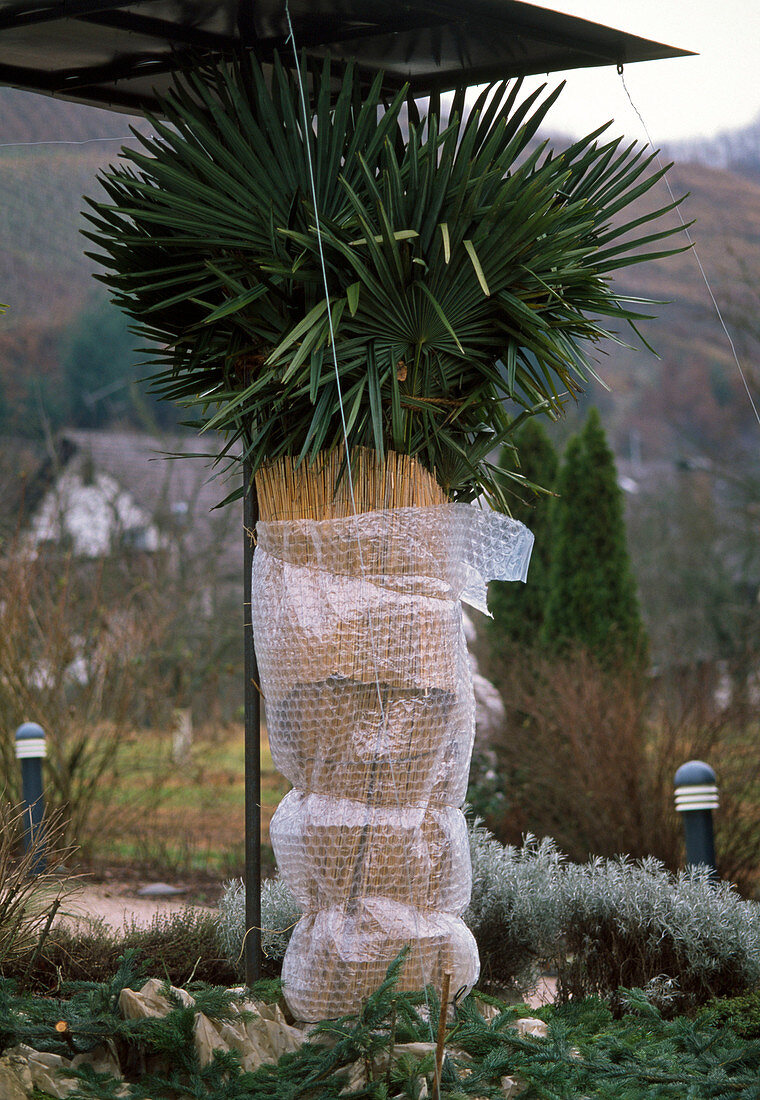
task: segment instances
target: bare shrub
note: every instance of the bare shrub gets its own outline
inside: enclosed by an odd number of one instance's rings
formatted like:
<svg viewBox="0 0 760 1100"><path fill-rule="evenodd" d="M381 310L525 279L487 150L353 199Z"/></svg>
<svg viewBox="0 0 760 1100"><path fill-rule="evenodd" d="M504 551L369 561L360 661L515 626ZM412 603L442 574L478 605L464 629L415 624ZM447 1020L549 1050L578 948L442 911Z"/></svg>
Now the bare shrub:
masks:
<svg viewBox="0 0 760 1100"><path fill-rule="evenodd" d="M27 810L0 797L0 974L4 974L23 956L33 956L49 927L48 918L52 919L64 898L75 890L76 881L60 877L57 872L72 850L62 845L62 823L59 817L48 816L25 850L21 852L21 840L25 827ZM46 858L46 870L35 873L43 852Z"/></svg>
<svg viewBox="0 0 760 1100"><path fill-rule="evenodd" d="M6 973L28 988L46 992L58 988L62 982L107 982L116 972L125 953L129 952L140 970L161 976L174 985L182 986L192 981L202 981L217 985L230 985L237 979L236 971L226 958L219 942L214 914L189 907L172 913L156 913L147 926L127 922L122 929L113 929L102 921L94 920L73 925L61 922L54 925L41 950L35 956L25 955L19 957Z"/></svg>
<svg viewBox="0 0 760 1100"><path fill-rule="evenodd" d="M14 729L24 721L37 721L46 732L45 792L47 808L60 814L66 843L76 842L86 854L93 838L118 827L126 814L144 813L146 801L156 794L165 770L155 752L146 760L133 753L131 766L141 769L141 795L128 806L115 797L125 767L129 742L136 735L133 721L135 702L147 691L157 690L149 656L161 629L154 617L138 613L134 587L106 583L102 565L75 563L71 558L57 554L44 557L13 552L2 563L3 600L0 606L0 712L4 716L0 737L0 760L11 800L20 801L20 773L15 758Z"/></svg>
<svg viewBox="0 0 760 1100"><path fill-rule="evenodd" d="M760 858L760 827L757 811L760 758L755 749L756 723L750 721L746 708L717 709L708 685L699 682L667 684L650 681L627 669L604 670L584 651L560 660L533 653L514 653L498 667L489 670L504 698L507 714L503 732L492 744L505 796L502 809L487 821L501 841L516 844L525 833L551 836L572 859L623 854L637 859L652 855L674 870L683 862L682 824L673 807L673 777L678 767L688 759L706 759L719 775L721 807L716 817L716 846L720 874L750 893Z"/></svg>

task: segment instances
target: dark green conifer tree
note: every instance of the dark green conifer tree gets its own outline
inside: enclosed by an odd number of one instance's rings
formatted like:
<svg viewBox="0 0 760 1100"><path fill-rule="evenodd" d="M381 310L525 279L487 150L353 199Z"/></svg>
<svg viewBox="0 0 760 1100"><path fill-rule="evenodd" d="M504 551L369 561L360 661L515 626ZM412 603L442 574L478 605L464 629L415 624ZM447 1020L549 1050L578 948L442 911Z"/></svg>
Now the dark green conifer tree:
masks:
<svg viewBox="0 0 760 1100"><path fill-rule="evenodd" d="M493 581L489 589L489 607L494 617L488 624L488 636L493 656L498 659L511 644L527 647L538 645L547 597L550 562L550 495L525 486L511 504L512 515L529 527L535 537L527 585ZM543 426L533 417L519 433L515 442L520 457L519 468L515 462L514 451L507 447L502 449L499 462L502 468L516 469L529 482L545 490L551 490L556 479L559 462L557 453Z"/></svg>
<svg viewBox="0 0 760 1100"><path fill-rule="evenodd" d="M137 340L130 331L128 316L99 294L91 300L65 333L61 346L64 393L51 415L49 394L46 403L46 411L55 424L63 420L75 427L91 429L105 427L119 421L129 423L147 430L176 427L180 415L167 402L161 401L139 379L147 350L136 349Z"/></svg>
<svg viewBox="0 0 760 1100"><path fill-rule="evenodd" d="M616 466L597 409L592 409L581 433L570 440L556 484L557 496L551 507L551 565L541 640L548 650L561 651L574 644L584 647L608 668L619 663L640 667L646 660L647 645L626 544L622 494L617 482Z"/></svg>

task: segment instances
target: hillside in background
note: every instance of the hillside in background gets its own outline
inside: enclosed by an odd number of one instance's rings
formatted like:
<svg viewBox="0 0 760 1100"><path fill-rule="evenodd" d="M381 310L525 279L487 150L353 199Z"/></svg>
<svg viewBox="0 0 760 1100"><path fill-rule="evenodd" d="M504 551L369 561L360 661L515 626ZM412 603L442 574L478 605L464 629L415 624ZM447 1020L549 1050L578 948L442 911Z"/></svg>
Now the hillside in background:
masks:
<svg viewBox="0 0 760 1100"><path fill-rule="evenodd" d="M39 434L46 395L62 383L62 345L97 293L92 262L82 254L86 243L81 236L83 195L98 195L97 171L116 159L123 140L129 138L130 118L0 87L0 297L11 309L0 321L0 411L5 431ZM659 354L657 359L630 333L620 333L635 350L610 345L599 358L599 373L612 390L608 394L595 385L581 404L599 404L617 454L642 453L644 458L669 458L724 451L750 438L753 417L730 350L692 252L639 265L625 272L620 284L631 295L659 299L655 320L642 323L642 333ZM682 208L685 219L697 222L692 230L701 260L751 377L755 382L759 332L754 319L760 311L760 180L715 167L679 161L669 177L675 195L690 193ZM14 142L86 142L86 144L18 146ZM663 184L656 197L658 204L669 201Z"/></svg>
<svg viewBox="0 0 760 1100"><path fill-rule="evenodd" d="M0 299L10 307L0 322L0 420L5 430L26 435L42 434L46 395L54 393L61 383L62 344L67 330L86 307L98 287L92 277L95 265L84 256L85 239L80 235L83 194L97 194L96 173L117 157L124 139L130 139L131 118L8 88L0 88Z"/></svg>
<svg viewBox="0 0 760 1100"><path fill-rule="evenodd" d="M627 292L662 302L649 310L657 319L642 324L641 331L657 353L659 359L637 345L634 351L610 347L600 363L600 373L612 390L598 399L617 453L626 455L628 438L641 438L644 458L682 457L702 453L712 456L755 447L757 427L731 348L702 275L706 276L752 387L756 390L760 381L758 310L760 306L760 183L701 165L677 163L667 176L675 196L687 195L680 208L696 250L638 265L623 272L618 282ZM661 190L657 201L664 201L668 194Z"/></svg>
<svg viewBox="0 0 760 1100"><path fill-rule="evenodd" d="M129 134L129 125L135 121L126 115L68 102L7 87L0 87L0 144L17 142L22 143L37 141L82 141L115 137Z"/></svg>
<svg viewBox="0 0 760 1100"><path fill-rule="evenodd" d="M670 151L677 159L698 162L711 167L722 168L747 177L756 181L760 180L760 116L748 126L724 132L710 139L695 139L674 144Z"/></svg>
<svg viewBox="0 0 760 1100"><path fill-rule="evenodd" d="M13 329L30 321L54 324L76 312L91 287L92 264L83 255L84 239L79 235L82 195L97 193L96 172L118 156L123 139L130 139L131 118L8 88L0 88L0 237L3 251L0 255L0 286L13 311L7 322Z"/></svg>

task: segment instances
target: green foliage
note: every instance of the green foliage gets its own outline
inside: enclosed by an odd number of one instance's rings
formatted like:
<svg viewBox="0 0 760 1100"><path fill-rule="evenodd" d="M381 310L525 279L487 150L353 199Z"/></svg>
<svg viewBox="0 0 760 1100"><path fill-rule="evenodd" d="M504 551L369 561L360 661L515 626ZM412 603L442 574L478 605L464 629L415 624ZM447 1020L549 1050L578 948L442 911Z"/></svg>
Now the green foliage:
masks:
<svg viewBox="0 0 760 1100"><path fill-rule="evenodd" d="M525 585L495 581L489 587L489 609L493 615L487 626L489 642L496 659L505 659L511 648L516 646L532 648L536 646L542 628L548 593L548 583L551 560L550 507L552 498L548 494L554 485L559 463L556 451L542 425L532 418L514 438L519 458L519 474L528 484L511 490L518 495L516 502L510 501L510 510L514 518L524 523L534 533L535 541L530 563L529 582ZM515 451L505 446L500 454L500 467L506 469L515 468Z"/></svg>
<svg viewBox="0 0 760 1100"><path fill-rule="evenodd" d="M536 1090L525 1095L559 1097L563 1099L592 1096L610 1100L723 1100L729 1096L755 1100L760 1094L758 1071L760 1067L760 1044L738 1040L735 1034L682 1016L666 1021L639 991L631 990L627 998L632 1009L618 1021L612 1021L594 999L548 1011L549 1031L548 1041L523 1040L514 1062L516 1073Z"/></svg>
<svg viewBox="0 0 760 1100"><path fill-rule="evenodd" d="M71 1056L71 1051L63 1036L55 1031L54 1024L60 1020L66 1020L72 1030L75 1026L81 1050L90 1050L104 1038L109 1024L113 1025L117 1019L116 1012L119 995L122 989L139 985L143 979L142 969L132 954L127 954L120 960L109 978L105 982L82 983L69 986L62 997L41 998L19 993L14 980L0 979L0 1047L4 1048L22 1043L63 1056ZM64 999L66 991L70 995L68 1000Z"/></svg>
<svg viewBox="0 0 760 1100"><path fill-rule="evenodd" d="M552 558L542 640L546 648L561 651L572 644L585 648L603 664L609 666L620 662L634 667L645 663L646 642L627 550L621 491L618 486L615 464L597 410L592 409L581 433L569 442L557 482L558 499L553 504L551 522Z"/></svg>
<svg viewBox="0 0 760 1100"><path fill-rule="evenodd" d="M717 998L707 1003L698 1013L698 1018L705 1023L720 1027L729 1027L741 1038L747 1040L760 1040L760 990L755 990L742 996Z"/></svg>
<svg viewBox="0 0 760 1100"><path fill-rule="evenodd" d="M430 468L453 498L502 497L486 455L508 437L519 420L506 412L506 397L523 410L560 414L563 400L592 373L589 349L611 328L642 316L611 288L610 274L643 258L643 249L676 231L643 228L672 206L629 219L626 210L661 177L642 150L615 140L598 144L601 129L556 154L532 140L560 90L519 100L519 85L501 84L484 92L465 120L465 89L457 90L447 122L436 101L423 119L404 89L386 104L380 76L368 90L350 65L340 81L328 63L312 79L317 92L312 117L305 126L298 80L275 60L270 84L251 53L239 64L188 71L161 105L167 121L150 120L158 137L140 139L144 151L128 151L101 179L109 201L90 203L91 238L117 304L136 320L143 334L167 347L157 361L156 386L164 397L197 408L199 426L221 428L257 466L277 454L313 455L343 442L339 395L343 395L349 444L409 452ZM322 275L323 258L332 302L329 317ZM409 112L408 137L399 124L405 103ZM310 157L313 162L317 209L312 204Z"/></svg>
<svg viewBox="0 0 760 1100"><path fill-rule="evenodd" d="M395 986L403 955L392 964L383 985L368 999L360 1015L320 1026L299 1050L282 1058L277 1066L264 1065L254 1072L242 1072L236 1053L216 1054L209 1064L201 1066L194 1042L194 1019L197 1011L215 1019L227 1019L243 998L232 991L195 985L190 988L195 1004L187 1007L178 999L170 999L170 1012L161 1018L123 1020L116 1009L122 988L138 988L143 979L133 956L126 954L115 977L107 983L74 983L61 998L32 999L18 996L10 982L0 983L0 1049L20 1043L68 1056L72 1053L53 1024L65 1019L77 1050L86 1051L104 1043L117 1054L127 1082L126 1086L85 1067L71 1075L77 1080L76 1098L129 1096L137 1100L188 1094L206 1100L293 1100L298 1096L319 1096L321 1100L335 1100L342 1095L384 1098L385 1078L369 1081L366 1088L346 1090L346 1072L358 1061L365 1065L389 1045L391 1017L395 1020L392 1042L430 1039L430 1026L415 1009L422 997L396 995Z"/></svg>
<svg viewBox="0 0 760 1100"><path fill-rule="evenodd" d="M22 1043L69 1058L105 1044L116 1056L127 1078L140 1078L127 1095L141 1098L150 1096L152 1092L143 1090L143 1083L149 1081L154 1089L153 1096L174 1096L176 1086L181 1080L198 1089L206 1077L212 1080L220 1091L208 1093L209 1099L223 1096L221 1086L224 1069L238 1070L236 1058L214 1060L215 1074L207 1073L200 1065L193 1041L193 1028L196 1012L205 1012L220 1020L232 1016L232 1005L240 1001L240 995L225 989L205 986L191 987L195 1005L187 1006L171 997L168 982L166 989L172 1007L166 1016L135 1020L122 1018L117 1006L122 989L139 989L144 980L143 968L134 954L126 952L113 978L104 982L78 982L62 988L60 997L32 998L19 996L10 982L0 984L0 1033L5 1047ZM73 1071L70 1076L77 1080L75 1097L108 1097L124 1095L118 1091L119 1085L106 1074L97 1074L87 1067L79 1072ZM146 1074L142 1072L146 1057L158 1056L158 1064L167 1067L165 1072ZM59 1020L68 1023L68 1040L54 1029Z"/></svg>

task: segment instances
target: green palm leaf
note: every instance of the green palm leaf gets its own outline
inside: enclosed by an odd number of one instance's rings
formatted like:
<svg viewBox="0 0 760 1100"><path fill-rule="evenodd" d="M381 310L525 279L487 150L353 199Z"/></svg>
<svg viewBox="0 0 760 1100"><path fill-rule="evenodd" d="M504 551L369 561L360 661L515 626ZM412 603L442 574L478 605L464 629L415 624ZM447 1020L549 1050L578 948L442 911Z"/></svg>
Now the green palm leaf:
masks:
<svg viewBox="0 0 760 1100"><path fill-rule="evenodd" d="M226 432L226 458L240 441L255 470L265 459L288 453L305 459L342 442L341 400L351 445L404 449L432 469L452 499L471 500L483 491L497 502L502 494L488 457L528 414L557 415L593 374L596 345L635 330L643 303L615 291L611 273L649 257L675 251L658 247L680 227L662 228L676 202L643 211L640 201L662 177L643 148L603 139L604 127L557 152L536 143L535 136L561 89L520 98L519 81L485 89L464 119L464 88L457 91L446 119L434 97L424 118L410 99L406 130L402 127L403 89L386 106L380 76L368 90L351 67L338 74L327 60L320 73L300 74L315 90L311 118L303 120L298 77L275 60L268 78L251 56L230 65L202 66L178 79L154 122L155 137L136 135L140 144L100 177L105 196L88 202L88 235L115 301L133 317L139 333L163 345L155 360L154 386L161 395L194 409L199 427ZM313 209L311 169L319 208Z"/></svg>

